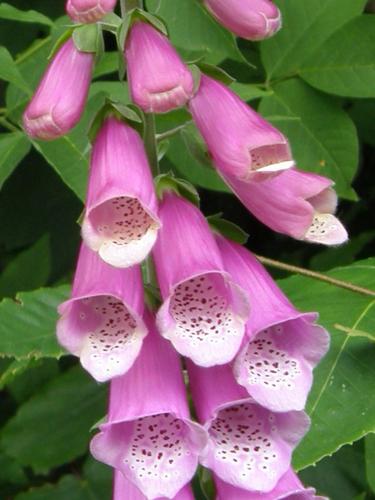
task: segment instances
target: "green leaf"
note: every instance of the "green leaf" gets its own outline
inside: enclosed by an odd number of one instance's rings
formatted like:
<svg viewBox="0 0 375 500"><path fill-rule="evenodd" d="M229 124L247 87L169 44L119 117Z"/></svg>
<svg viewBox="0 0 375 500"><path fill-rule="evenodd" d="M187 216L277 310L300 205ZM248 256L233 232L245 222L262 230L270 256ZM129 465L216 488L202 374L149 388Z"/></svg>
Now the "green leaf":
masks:
<svg viewBox="0 0 375 500"><path fill-rule="evenodd" d="M62 302L68 298L69 286L64 285L54 288L43 288L39 290L17 294L16 299L4 299L0 304L0 356L14 357L18 359L48 357L60 357L63 353L62 348L58 346L55 336L55 325L58 317L56 308Z"/></svg>
<svg viewBox="0 0 375 500"><path fill-rule="evenodd" d="M0 296L13 296L18 292L32 290L46 285L50 274L51 265L50 258L50 249L49 236L45 235L36 242L33 246L17 255L7 266L0 275Z"/></svg>
<svg viewBox="0 0 375 500"><path fill-rule="evenodd" d="M105 52L99 62L95 66L93 78L96 78L116 72L118 70L119 62L119 55L117 51L115 52ZM114 81L110 83L115 83Z"/></svg>
<svg viewBox="0 0 375 500"><path fill-rule="evenodd" d="M17 376L25 372L29 367L38 362L33 359L28 359L14 360L6 358L1 358L3 362L5 359L10 362L7 367L2 372L0 378L0 389L2 389L8 384L14 380Z"/></svg>
<svg viewBox="0 0 375 500"><path fill-rule="evenodd" d="M0 47L0 79L4 80L8 82L12 83L30 95L30 89L28 85L21 74L16 64L11 55L5 47Z"/></svg>
<svg viewBox="0 0 375 500"><path fill-rule="evenodd" d="M76 47L79 51L84 52L93 53L97 52L98 48L100 44L99 39L102 35L98 24L94 23L95 24L88 24L80 26L74 30L72 36Z"/></svg>
<svg viewBox="0 0 375 500"><path fill-rule="evenodd" d="M235 82L230 85L231 90L237 94L245 101L249 101L253 100L272 95L273 94L272 90L265 90L254 84L243 83L239 82Z"/></svg>
<svg viewBox="0 0 375 500"><path fill-rule="evenodd" d="M375 146L375 122L374 118L375 114L375 100L365 99L361 99L359 100L355 100L351 107L349 109L349 113L357 128L360 139L370 145Z"/></svg>
<svg viewBox="0 0 375 500"><path fill-rule="evenodd" d="M324 50L319 49L304 61L299 73L309 84L323 91L340 96L351 97L360 97L364 98L375 97L375 15L363 15L353 20L332 35L324 45Z"/></svg>
<svg viewBox="0 0 375 500"><path fill-rule="evenodd" d="M278 0L277 3L281 10L283 18L283 28L273 37L261 43L261 51L262 59L269 80L286 75L296 74L304 61L318 48L325 52L325 42L329 36L354 17L358 16L363 10L367 0L316 0L312 1L290 0Z"/></svg>
<svg viewBox="0 0 375 500"><path fill-rule="evenodd" d="M30 144L26 136L21 132L13 132L15 133L0 134L0 189L6 180L25 156L27 155L30 149Z"/></svg>
<svg viewBox="0 0 375 500"><path fill-rule="evenodd" d="M215 64L227 58L231 58L236 60L245 61L237 46L233 35L220 26L208 13L204 8L200 1L196 0L157 0L150 0L146 3L149 9L164 19L169 29L171 42L177 47L187 60L196 60L197 57L204 56L206 61L210 63Z"/></svg>
<svg viewBox="0 0 375 500"><path fill-rule="evenodd" d="M72 475L66 475L56 484L47 484L37 488L32 488L28 491L18 494L13 500L68 500L93 500L87 489L87 485L81 481L76 477Z"/></svg>
<svg viewBox="0 0 375 500"><path fill-rule="evenodd" d="M273 95L262 99L259 110L263 116L268 117L277 116L283 118L275 120L275 125L287 136L291 143L293 154L299 168L332 178L336 184L336 189L339 195L347 199L356 200L356 195L350 185L356 172L358 161L358 141L354 125L348 116L334 100L316 91L298 79L292 79L275 86Z"/></svg>
<svg viewBox="0 0 375 500"><path fill-rule="evenodd" d="M193 184L212 190L228 192L229 190L216 172L209 163L206 153L201 141L197 140L197 133L194 125L190 125L184 129L183 134L179 133L171 137L169 147L166 158L170 160L174 168L181 175Z"/></svg>
<svg viewBox="0 0 375 500"><path fill-rule="evenodd" d="M207 217L209 224L213 231L240 244L244 244L248 241L249 234L244 231L241 227L236 224L232 222L222 218L222 213L218 213Z"/></svg>
<svg viewBox="0 0 375 500"><path fill-rule="evenodd" d="M0 450L0 485L8 483L19 485L23 485L27 483L27 478L22 468L19 464L4 453L3 450Z"/></svg>
<svg viewBox="0 0 375 500"><path fill-rule="evenodd" d="M113 469L105 464L97 461L91 457L85 462L83 470L84 477L87 482L89 491L91 495L90 500L102 500L111 497L113 474Z"/></svg>
<svg viewBox="0 0 375 500"><path fill-rule="evenodd" d="M366 470L367 480L372 490L375 494L375 433L370 433L365 438L365 450Z"/></svg>
<svg viewBox="0 0 375 500"><path fill-rule="evenodd" d="M7 383L7 389L14 399L19 404L25 401L35 394L50 380L59 374L59 367L57 359L44 358L43 359L33 360L29 360L29 366L25 370L18 372L16 377ZM23 363L26 360L21 360L16 363Z"/></svg>
<svg viewBox="0 0 375 500"><path fill-rule="evenodd" d="M20 406L16 415L9 420L3 429L1 443L5 452L23 465L32 467L36 473L46 473L52 468L71 461L82 455L86 452L89 439L89 428L105 411L105 398L106 388L97 384L77 366L53 379L40 390L36 395Z"/></svg>
<svg viewBox="0 0 375 500"><path fill-rule="evenodd" d="M53 26L53 21L43 14L34 10L30 10L26 11L19 9L7 3L3 2L0 5L0 18L14 21L30 23L36 23L45 25L49 26Z"/></svg>
<svg viewBox="0 0 375 500"><path fill-rule="evenodd" d="M278 282L290 299L302 311L318 311L320 315L320 323L331 333L331 346L329 352L314 372L314 385L308 401L307 410L312 419L311 429L296 451L294 458L294 464L298 471L314 464L323 458L329 456L344 445L352 443L375 429L375 399L368 396L372 393L375 374L374 356L375 352L375 301L374 297L352 292L308 277L295 276ZM333 270L328 275L375 291L375 257L346 267Z"/></svg>

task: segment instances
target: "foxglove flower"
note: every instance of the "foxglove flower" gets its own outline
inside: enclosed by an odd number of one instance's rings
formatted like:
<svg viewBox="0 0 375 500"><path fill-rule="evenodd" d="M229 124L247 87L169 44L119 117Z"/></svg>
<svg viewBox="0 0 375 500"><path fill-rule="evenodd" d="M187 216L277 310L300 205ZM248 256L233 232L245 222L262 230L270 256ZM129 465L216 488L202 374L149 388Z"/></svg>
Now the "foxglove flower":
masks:
<svg viewBox="0 0 375 500"><path fill-rule="evenodd" d="M139 353L147 330L142 319L144 305L143 300L143 291L140 268L136 266L126 270L118 270L106 264L93 252L82 244L75 275L71 299L58 306L61 317L57 324L57 334L59 342L72 354L80 357L81 364L97 381L102 382L123 374L131 367Z"/></svg>
<svg viewBox="0 0 375 500"><path fill-rule="evenodd" d="M118 0L68 0L66 5L66 9L67 13L71 19L77 22L82 23L93 23L99 20L107 14L113 11Z"/></svg>
<svg viewBox="0 0 375 500"><path fill-rule="evenodd" d="M205 5L210 12L217 20L220 23L237 36L251 40L260 40L273 36L281 27L281 15L279 10L270 0L204 0Z"/></svg>
<svg viewBox="0 0 375 500"><path fill-rule="evenodd" d="M194 84L191 73L165 35L149 24L144 22L136 22L131 28L126 42L125 51L129 89L133 101L146 112L153 113L163 113L185 105L188 99L192 96Z"/></svg>
<svg viewBox="0 0 375 500"><path fill-rule="evenodd" d="M156 240L159 224L157 213L157 202L152 178L141 138L134 129L114 117L109 117L104 123L96 139L92 154L85 215L82 227L82 236L85 242L92 250L97 251L103 260L113 266L123 268L131 266L140 262L147 256Z"/></svg>
<svg viewBox="0 0 375 500"><path fill-rule="evenodd" d="M242 246L218 236L217 240L226 269L248 294L252 307L252 313L247 324L247 337L234 364L234 372L237 380L259 404L273 411L301 410L305 407L306 399L312 384L312 370L328 350L329 336L326 330L315 324L317 313L302 313L294 308L264 268L249 251Z"/></svg>
<svg viewBox="0 0 375 500"><path fill-rule="evenodd" d="M289 145L287 139L276 129L223 84L202 74L199 89L188 105L194 120L205 141L214 164L220 174L230 175L237 179L245 181L263 180L293 166L294 164Z"/></svg>
<svg viewBox="0 0 375 500"><path fill-rule="evenodd" d="M146 338L140 355L130 371L126 375L111 381L108 421L101 426L101 432L94 437L91 443L91 451L95 458L121 471L128 481L132 482L148 499L163 497L172 498L187 484L194 475L198 462L198 456L208 440L204 428L190 420L181 368L177 353L173 350L172 346L157 333L149 314L146 318L146 323L149 328L149 334Z"/></svg>
<svg viewBox="0 0 375 500"><path fill-rule="evenodd" d="M163 225L154 249L154 256L159 285L164 302L157 316L159 330L164 337L170 340L179 353L188 357L201 366L210 366L226 363L233 359L239 348L244 334L244 329L249 313L249 307L244 292L232 280L229 274L225 272L218 248L207 222L199 209L189 202L173 193L165 193L160 209L160 215Z"/></svg>
<svg viewBox="0 0 375 500"><path fill-rule="evenodd" d="M267 492L272 490L289 468L292 451L307 431L309 426L309 417L303 412L294 411L279 413L274 413L256 403L247 393L245 389L236 383L230 365L207 368L201 368L188 361L188 372L193 399L199 420L208 431L209 441L200 458L200 463L211 470L222 480L234 486L251 491Z"/></svg>
<svg viewBox="0 0 375 500"><path fill-rule="evenodd" d="M131 482L119 471L115 469L114 478L114 485L113 500L147 500L147 497ZM195 500L191 490L190 486L186 486L175 495L172 500ZM159 500L161 500L159 496ZM163 497L163 499L167 497Z"/></svg>
<svg viewBox="0 0 375 500"><path fill-rule="evenodd" d="M252 214L273 230L303 241L328 245L337 245L345 242L348 237L346 230L339 220L334 216L337 206L337 196L332 187L333 181L325 177L295 169L291 169L272 179L268 179L261 183L245 183L232 176L224 176L224 179L241 201Z"/></svg>
<svg viewBox="0 0 375 500"><path fill-rule="evenodd" d="M215 477L215 482L217 490L217 495L216 500L329 500L324 497L316 496L316 492L314 488L305 488L297 476L291 468L281 478L273 490L267 493L251 492L237 488Z"/></svg>
<svg viewBox="0 0 375 500"><path fill-rule="evenodd" d="M69 132L78 122L81 116L86 102L93 69L94 59L94 53L80 52L75 46L73 40L69 39L59 49L46 71L32 99L26 109L23 118L24 127L29 137L48 140L57 138Z"/></svg>

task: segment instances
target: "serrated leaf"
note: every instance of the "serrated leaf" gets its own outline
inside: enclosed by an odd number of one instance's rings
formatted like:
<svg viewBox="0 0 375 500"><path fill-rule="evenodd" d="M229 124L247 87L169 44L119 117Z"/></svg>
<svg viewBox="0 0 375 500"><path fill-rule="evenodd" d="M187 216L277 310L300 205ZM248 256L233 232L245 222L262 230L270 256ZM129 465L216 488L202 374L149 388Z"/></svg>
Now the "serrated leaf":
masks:
<svg viewBox="0 0 375 500"><path fill-rule="evenodd" d="M37 362L33 359L29 359L13 360L9 359L9 365L2 372L0 378L0 389L2 389L16 377L21 374L25 371L32 365Z"/></svg>
<svg viewBox="0 0 375 500"><path fill-rule="evenodd" d="M346 112L341 109L340 105L327 96L316 91L298 79L292 79L275 86L273 95L262 99L259 110L264 117L278 116L275 125L287 136L291 143L293 155L299 168L332 178L336 184L335 188L340 196L348 199L355 200L357 196L351 187L351 183L356 171L358 163L358 141L355 127ZM283 117L290 118L286 120L279 120Z"/></svg>
<svg viewBox="0 0 375 500"><path fill-rule="evenodd" d="M40 487L35 487L31 488L27 491L20 493L14 497L14 500L70 500L92 500L92 498L85 483L72 475L66 475L55 484L46 484Z"/></svg>
<svg viewBox="0 0 375 500"><path fill-rule="evenodd" d="M13 296L16 292L32 290L46 285L50 274L51 266L51 261L49 235L46 235L41 238L33 245L19 254L8 264L0 275L0 296Z"/></svg>
<svg viewBox="0 0 375 500"><path fill-rule="evenodd" d="M89 428L104 412L106 387L98 385L78 367L74 367L63 374L53 379L42 388L36 395L20 406L17 414L8 421L2 432L1 444L6 453L24 465L31 466L36 473L46 473L52 468L68 462L82 455L86 452L89 439Z"/></svg>
<svg viewBox="0 0 375 500"><path fill-rule="evenodd" d="M36 23L45 25L49 26L53 26L53 21L43 14L34 10L30 10L26 11L19 9L5 2L0 2L0 18L14 21L30 23Z"/></svg>
<svg viewBox="0 0 375 500"><path fill-rule="evenodd" d="M309 84L318 89L336 95L348 97L360 97L364 98L375 97L375 15L363 15L349 22L331 36L324 45L324 50L318 49L309 58L305 60L299 73Z"/></svg>
<svg viewBox="0 0 375 500"><path fill-rule="evenodd" d="M21 161L28 153L30 149L30 144L26 136L21 132L13 132L15 133L0 134L0 189L6 180Z"/></svg>
<svg viewBox="0 0 375 500"><path fill-rule="evenodd" d="M68 298L69 286L63 285L55 288L44 288L34 291L21 293L16 296L16 300L10 299L4 299L0 304L0 356L14 357L18 359L49 357L59 357L63 354L63 350L57 343L55 335L55 325L58 317L56 308L62 302Z"/></svg>
<svg viewBox="0 0 375 500"><path fill-rule="evenodd" d="M283 18L283 28L273 37L261 43L261 54L263 63L267 72L268 80L287 75L296 74L304 61L316 50L323 46L328 37L351 19L361 14L367 1L363 0L316 0L312 1L290 0L277 0L276 4L280 7Z"/></svg>
<svg viewBox="0 0 375 500"><path fill-rule="evenodd" d="M0 79L4 80L8 82L12 83L27 93L30 93L30 89L28 85L21 74L16 64L8 50L4 47L0 47Z"/></svg>
<svg viewBox="0 0 375 500"><path fill-rule="evenodd" d="M331 335L331 346L329 352L314 372L314 385L308 401L307 410L313 420L310 431L295 452L294 463L297 470L303 469L330 455L343 446L359 439L375 429L375 400L367 395L372 393L375 374L374 356L375 352L375 297L357 293L306 277L295 276L278 282L291 300L302 311L318 311L320 315L319 323L326 327ZM327 275L375 291L375 258L331 271Z"/></svg>
<svg viewBox="0 0 375 500"><path fill-rule="evenodd" d="M177 2L174 0L148 0L147 5L150 10L163 18L168 26L171 41L183 54L187 60L193 60L200 56L204 56L206 61L210 63L215 64L227 58L243 61L245 61L236 44L234 36L219 25L209 14L204 8L200 1L196 0L180 0Z"/></svg>

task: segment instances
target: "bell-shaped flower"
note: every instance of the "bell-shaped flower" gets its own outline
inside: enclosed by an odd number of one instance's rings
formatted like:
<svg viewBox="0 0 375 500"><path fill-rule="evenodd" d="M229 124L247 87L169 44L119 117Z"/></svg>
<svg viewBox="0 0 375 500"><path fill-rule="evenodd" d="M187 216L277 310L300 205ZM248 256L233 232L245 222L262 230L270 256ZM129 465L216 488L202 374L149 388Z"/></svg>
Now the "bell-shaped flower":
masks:
<svg viewBox="0 0 375 500"><path fill-rule="evenodd" d="M33 138L48 140L55 139L69 132L79 121L84 109L91 80L94 62L94 54L80 51L76 48L73 40L70 39L61 46L48 67L35 93L25 111L23 117L23 122L26 133Z"/></svg>
<svg viewBox="0 0 375 500"><path fill-rule="evenodd" d="M294 162L288 142L284 135L269 123L244 102L233 92L222 83L202 74L199 89L189 103L189 108L195 123L204 139L215 166L221 175L230 175L242 181L260 181L265 179L293 166Z"/></svg>
<svg viewBox="0 0 375 500"><path fill-rule="evenodd" d="M329 335L325 329L315 324L317 313L302 313L293 306L278 287L266 270L248 250L242 246L218 235L217 240L224 263L225 268L248 294L252 307L252 313L247 324L247 335L242 347L234 362L234 372L237 380L259 404L273 411L303 410L304 406L313 381L312 370L327 351L329 346Z"/></svg>
<svg viewBox="0 0 375 500"><path fill-rule="evenodd" d="M343 225L335 216L337 205L337 196L333 188L333 181L325 177L295 169L291 169L272 179L268 179L261 183L245 183L232 176L224 176L224 179L247 209L258 219L273 230L287 235L299 240L327 245L336 245L344 243L348 238L347 232Z"/></svg>
<svg viewBox="0 0 375 500"><path fill-rule="evenodd" d="M203 366L211 366L231 361L239 349L244 335L245 325L249 315L249 306L244 292L224 269L219 250L206 220L198 208L191 203L171 192L166 192L160 207L160 215L162 226L153 253L162 297L164 302L157 315L158 326L162 335L170 340L179 353L190 358L197 364Z"/></svg>
<svg viewBox="0 0 375 500"><path fill-rule="evenodd" d="M125 48L125 56L127 67L128 84L132 101L146 112L153 113L163 113L179 107L184 106L193 93L194 81L191 73L165 35L146 22L139 21L134 23L127 38Z"/></svg>
<svg viewBox="0 0 375 500"><path fill-rule="evenodd" d="M198 457L207 442L207 434L200 425L190 420L181 368L178 356L170 344L158 334L148 312L145 319L150 333L145 339L141 353L130 371L125 375L112 381L110 391L109 413L106 422L100 426L101 432L95 436L91 442L91 451L95 458L117 469L149 499L164 497L171 499L192 479L198 464Z"/></svg>
<svg viewBox="0 0 375 500"><path fill-rule="evenodd" d="M117 0L68 0L66 4L66 9L67 13L71 19L77 22L82 23L93 23L103 18L107 14L113 11L116 5Z"/></svg>
<svg viewBox="0 0 375 500"><path fill-rule="evenodd" d="M199 367L188 361L187 362L191 391L195 407L199 420L207 430L209 437L208 443L200 458L200 463L213 471L216 476L233 486L251 491L267 492L272 490L290 466L292 452L309 428L309 418L303 411L275 413L257 404L235 380L230 365L207 368Z"/></svg>
<svg viewBox="0 0 375 500"><path fill-rule="evenodd" d="M260 40L271 37L281 28L281 15L279 9L269 0L204 0L205 5L210 12L217 20L221 24L237 36L251 40Z"/></svg>
<svg viewBox="0 0 375 500"><path fill-rule="evenodd" d="M250 492L243 489L237 488L223 481L217 477L215 479L215 483L217 491L216 500L328 500L326 497L316 496L316 492L314 488L305 488L297 476L291 468L281 478L273 490L267 493L255 492Z"/></svg>
<svg viewBox="0 0 375 500"><path fill-rule="evenodd" d="M97 381L102 382L123 374L132 366L140 351L144 337L148 334L142 318L144 306L143 299L143 289L140 268L136 266L126 270L116 269L104 263L97 254L82 244L77 265L71 298L60 305L58 309L61 316L57 324L57 336L60 343L69 353L80 357L81 364Z"/></svg>
<svg viewBox="0 0 375 500"><path fill-rule="evenodd" d="M114 475L114 483L113 500L147 500L147 497L130 481L118 470L115 470ZM195 500L190 486L186 486L173 497L173 500ZM159 497L159 500L163 500L167 497Z"/></svg>
<svg viewBox="0 0 375 500"><path fill-rule="evenodd" d="M157 202L154 186L142 140L137 132L131 127L114 117L109 117L105 121L96 138L92 153L85 214L82 227L82 236L85 242L92 250L97 251L103 260L113 266L124 268L139 263L146 258L155 242L160 224L157 214Z"/></svg>

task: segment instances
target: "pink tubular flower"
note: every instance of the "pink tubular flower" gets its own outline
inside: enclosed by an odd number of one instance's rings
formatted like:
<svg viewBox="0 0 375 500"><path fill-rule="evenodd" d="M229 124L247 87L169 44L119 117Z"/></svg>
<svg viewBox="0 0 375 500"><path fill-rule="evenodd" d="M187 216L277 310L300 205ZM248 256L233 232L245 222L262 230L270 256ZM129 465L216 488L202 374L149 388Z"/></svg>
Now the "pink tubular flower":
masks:
<svg viewBox="0 0 375 500"><path fill-rule="evenodd" d="M213 471L216 476L233 486L247 490L265 492L271 491L290 466L292 452L309 428L309 417L303 412L295 411L275 413L257 404L247 393L245 389L236 383L230 365L210 368L201 368L188 361L189 378L194 403L200 421L208 431L209 441L200 458L200 463Z"/></svg>
<svg viewBox="0 0 375 500"><path fill-rule="evenodd" d="M143 494L133 483L126 479L124 475L119 471L115 469L114 478L114 489L113 500L148 500ZM190 486L186 486L175 495L172 500L195 500L191 490ZM161 500L160 496L158 500ZM167 497L163 497L163 499Z"/></svg>
<svg viewBox="0 0 375 500"><path fill-rule="evenodd" d="M173 498L193 477L198 463L198 456L208 440L206 433L200 425L190 420L181 368L177 354L169 343L160 337L153 325L153 321L148 313L146 323L149 328L149 334L146 338L140 355L131 369L126 375L111 382L108 421L101 426L101 432L94 437L91 443L91 451L95 458L121 471L128 481L132 482L149 500L161 497Z"/></svg>
<svg viewBox="0 0 375 500"><path fill-rule="evenodd" d="M155 242L160 224L157 215L157 202L152 178L141 138L134 129L113 117L109 117L104 123L96 139L92 154L85 215L82 227L82 236L85 242L92 250L97 251L104 261L116 267L125 268L141 262L148 254Z"/></svg>
<svg viewBox="0 0 375 500"><path fill-rule="evenodd" d="M279 10L270 0L204 0L206 7L217 20L221 24L238 36L250 40L260 40L273 36L281 27L281 15Z"/></svg>
<svg viewBox="0 0 375 500"><path fill-rule="evenodd" d="M66 4L66 9L67 13L71 19L77 22L82 23L93 23L99 20L107 14L113 11L118 0L68 0Z"/></svg>
<svg viewBox="0 0 375 500"><path fill-rule="evenodd" d="M234 362L234 373L237 380L259 404L273 411L301 410L305 407L306 399L312 384L312 370L329 349L329 336L326 330L315 324L317 313L302 313L295 309L278 287L264 268L249 251L240 245L218 236L217 240L224 263L225 268L248 294L252 307L252 313L247 324L247 338Z"/></svg>
<svg viewBox="0 0 375 500"><path fill-rule="evenodd" d="M223 481L219 478L215 478L215 482L217 490L217 495L216 500L329 500L324 497L316 496L316 492L314 488L305 488L297 476L290 468L281 478L273 490L267 493L251 492L237 488Z"/></svg>
<svg viewBox="0 0 375 500"><path fill-rule="evenodd" d="M197 207L173 193L166 193L160 207L160 215L163 225L154 249L154 256L159 284L164 302L157 315L159 330L164 337L170 340L180 354L190 357L197 365L208 366L227 363L232 360L240 347L249 313L249 306L244 293L232 280L229 274L225 272L218 248L207 222Z"/></svg>
<svg viewBox="0 0 375 500"><path fill-rule="evenodd" d="M294 164L289 145L287 139L276 129L245 103L233 92L223 84L202 74L199 89L189 104L189 109L198 128L206 143L214 164L221 175L231 175L235 178L245 181L263 180L293 166Z"/></svg>
<svg viewBox="0 0 375 500"><path fill-rule="evenodd" d="M300 240L328 245L337 245L345 242L348 236L344 227L334 215L337 205L337 196L332 187L333 181L325 177L295 169L291 169L272 179L268 179L261 183L245 183L232 176L224 176L224 179L248 210L262 222L275 231L286 234Z"/></svg>
<svg viewBox="0 0 375 500"><path fill-rule="evenodd" d="M142 319L143 311L143 292L141 276L139 267L135 267L125 270L119 270L107 265L93 252L82 244L77 265L71 299L58 306L61 317L57 324L57 336L60 343L72 354L80 357L81 364L97 381L102 382L123 374L131 367L139 353L142 345L143 339L147 334L147 330Z"/></svg>
<svg viewBox="0 0 375 500"><path fill-rule="evenodd" d="M23 121L26 132L30 137L48 140L55 139L69 132L78 122L82 114L87 98L94 62L94 53L80 52L75 46L73 40L69 39L58 51L47 69L38 87L23 116Z"/></svg>
<svg viewBox="0 0 375 500"><path fill-rule="evenodd" d="M185 105L188 99L192 96L194 84L191 73L165 35L149 24L144 22L136 22L131 28L125 47L125 56L127 64L128 81L130 93L133 101L146 112L155 113L163 113Z"/></svg>

